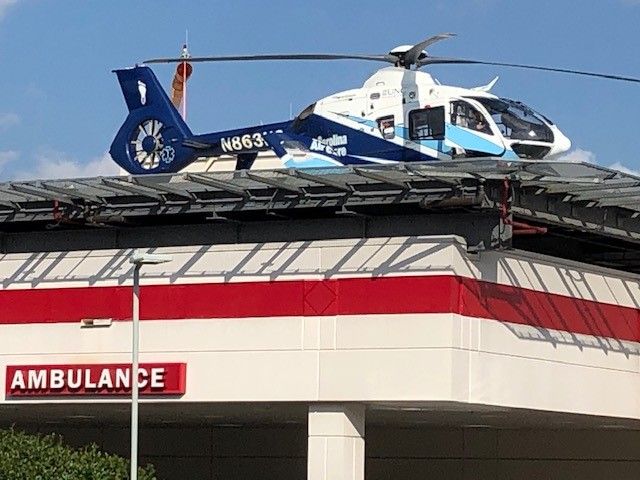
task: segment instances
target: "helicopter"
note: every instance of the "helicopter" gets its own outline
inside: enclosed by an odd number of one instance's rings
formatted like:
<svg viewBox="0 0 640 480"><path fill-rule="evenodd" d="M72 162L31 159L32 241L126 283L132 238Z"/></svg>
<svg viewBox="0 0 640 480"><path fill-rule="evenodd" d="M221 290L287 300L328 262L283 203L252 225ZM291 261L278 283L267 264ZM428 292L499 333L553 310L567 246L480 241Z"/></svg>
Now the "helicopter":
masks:
<svg viewBox="0 0 640 480"><path fill-rule="evenodd" d="M191 57L185 45L181 57L151 59L131 68L115 70L129 113L114 139L109 151L113 160L130 174L176 173L199 158L229 155L236 158L236 170L252 168L259 152L272 151L286 168L314 168L331 166L433 161L492 156L507 159L554 159L570 149L572 143L550 119L520 101L500 97L490 93L498 78L483 86L470 88L442 85L421 67L440 64L475 64L549 71L640 83L638 78L558 68L431 56L425 48L456 35L444 32L413 45L401 45L382 55L354 54L274 54ZM361 87L333 94L312 103L291 120L230 130L194 135L177 109L176 92L180 94L191 72L191 63L238 61L277 61L281 60L354 60L382 62L391 64L375 72ZM178 63L172 100L166 93L148 64Z"/></svg>

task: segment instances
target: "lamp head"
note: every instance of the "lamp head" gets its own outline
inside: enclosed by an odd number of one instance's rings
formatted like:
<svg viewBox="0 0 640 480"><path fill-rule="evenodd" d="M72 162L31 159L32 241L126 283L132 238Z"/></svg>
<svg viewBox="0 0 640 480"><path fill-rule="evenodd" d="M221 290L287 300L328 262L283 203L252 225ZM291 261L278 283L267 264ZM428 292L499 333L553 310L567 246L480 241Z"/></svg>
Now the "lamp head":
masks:
<svg viewBox="0 0 640 480"><path fill-rule="evenodd" d="M138 265L152 264L152 265L170 262L173 258L169 255L157 254L146 253L139 249L135 249L132 253L129 262L133 264Z"/></svg>

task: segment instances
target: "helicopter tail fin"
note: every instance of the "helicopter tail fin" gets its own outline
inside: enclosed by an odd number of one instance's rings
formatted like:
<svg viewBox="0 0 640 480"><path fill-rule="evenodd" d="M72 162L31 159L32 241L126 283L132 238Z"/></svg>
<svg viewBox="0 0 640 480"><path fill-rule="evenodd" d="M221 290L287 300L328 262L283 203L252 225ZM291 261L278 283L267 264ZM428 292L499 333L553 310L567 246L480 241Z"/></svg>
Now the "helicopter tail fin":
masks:
<svg viewBox="0 0 640 480"><path fill-rule="evenodd" d="M152 70L146 66L137 66L129 69L115 70L129 113L111 144L110 153L115 162L131 174L176 172L197 158L195 150L183 145L183 139L193 136L191 131L169 99Z"/></svg>

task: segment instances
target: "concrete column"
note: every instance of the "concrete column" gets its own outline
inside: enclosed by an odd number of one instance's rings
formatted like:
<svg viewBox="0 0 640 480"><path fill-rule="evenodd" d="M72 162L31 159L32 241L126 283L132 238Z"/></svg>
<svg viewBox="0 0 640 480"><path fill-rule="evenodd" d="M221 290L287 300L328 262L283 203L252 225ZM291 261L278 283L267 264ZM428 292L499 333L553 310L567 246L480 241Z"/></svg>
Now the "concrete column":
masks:
<svg viewBox="0 0 640 480"><path fill-rule="evenodd" d="M363 405L351 404L333 404L329 405L319 404L309 406L308 423L308 480L364 480L365 448L364 432L365 428L365 409Z"/></svg>

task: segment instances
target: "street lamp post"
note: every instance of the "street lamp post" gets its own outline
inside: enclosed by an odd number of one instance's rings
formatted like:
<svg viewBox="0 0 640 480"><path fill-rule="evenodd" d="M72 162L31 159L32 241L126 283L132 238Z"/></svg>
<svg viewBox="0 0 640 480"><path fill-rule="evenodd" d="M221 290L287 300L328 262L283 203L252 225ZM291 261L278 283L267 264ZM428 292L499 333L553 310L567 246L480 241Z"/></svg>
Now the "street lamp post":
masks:
<svg viewBox="0 0 640 480"><path fill-rule="evenodd" d="M130 480L137 480L138 454L138 418L139 396L139 323L140 301L140 289L139 280L141 267L146 264L156 264L165 263L171 261L171 257L167 255L149 254L136 249L133 252L130 258L130 263L134 264L133 279L132 320L132 344L131 379L131 442L130 465Z"/></svg>

